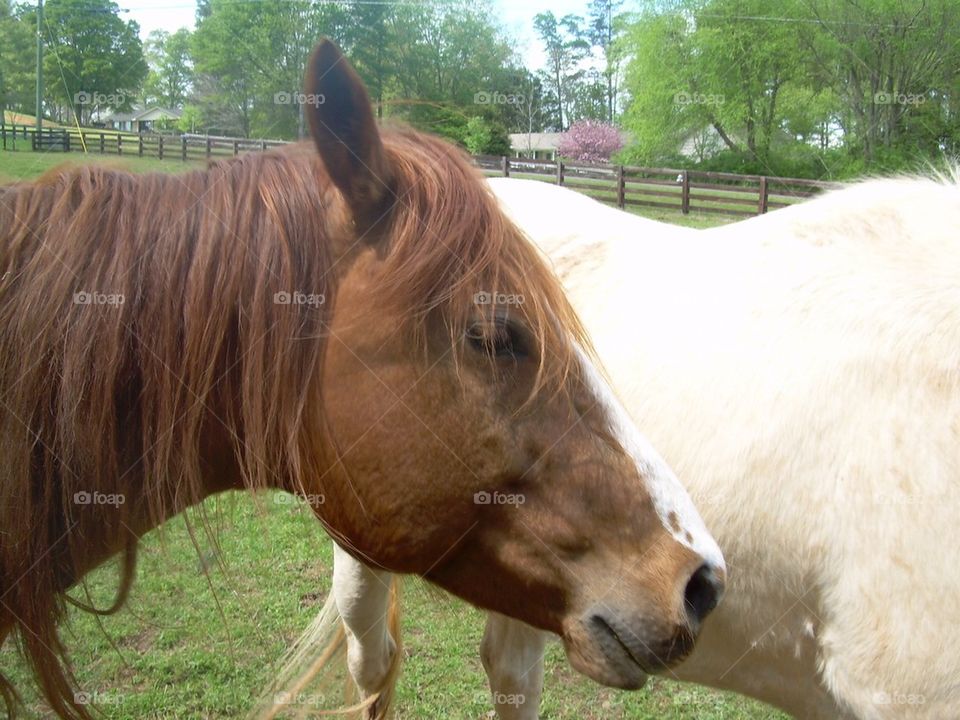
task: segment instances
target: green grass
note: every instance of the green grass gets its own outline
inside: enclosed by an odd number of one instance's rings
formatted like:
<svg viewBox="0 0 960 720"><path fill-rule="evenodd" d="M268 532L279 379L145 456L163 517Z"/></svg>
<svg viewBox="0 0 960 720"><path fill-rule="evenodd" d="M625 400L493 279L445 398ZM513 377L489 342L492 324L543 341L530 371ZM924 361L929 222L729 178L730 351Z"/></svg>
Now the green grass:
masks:
<svg viewBox="0 0 960 720"><path fill-rule="evenodd" d="M100 620L73 608L62 634L68 643L81 690L99 698L104 717L117 720L183 718L230 719L243 717L270 681L275 661L318 611L331 586L332 545L305 506L276 501L280 494L262 494L257 500L240 492L206 502L206 513L216 530L219 552L201 527L196 512L189 513L199 548L193 546L182 515L144 539L134 590L122 612ZM406 581L403 594L405 661L398 688L397 720L440 718L475 720L485 718L490 706L478 651L483 624L483 614L412 579ZM631 693L602 688L572 672L556 643L548 651L546 688L540 716L545 720L653 719L662 720L766 720L780 716L764 706L733 696L653 678L644 690ZM32 687L29 674L12 642L0 649L0 665L26 697L29 718L50 717ZM92 573L86 582L97 607L110 606L116 587L116 569L110 565ZM338 703L340 684L328 700ZM74 588L73 596L83 598L82 590Z"/></svg>
<svg viewBox="0 0 960 720"><path fill-rule="evenodd" d="M203 505L214 530L219 550L202 529L196 510L179 517L144 538L135 586L126 606L116 615L99 620L72 607L62 633L70 649L80 689L97 699L105 717L111 720L186 718L225 720L244 716L273 677L276 660L316 614L330 589L332 546L311 514L302 505L277 502L278 493L254 497L231 492ZM398 688L396 720L476 720L489 717L490 705L478 652L483 625L482 613L413 579L406 580L403 592L405 660ZM542 720L761 720L784 717L765 706L733 695L653 678L643 690L632 693L604 689L571 671L557 643L548 650L545 694L541 709ZM84 161L78 154L0 152L0 182L29 179L64 161ZM38 698L28 670L12 641L0 649L0 666L24 695L28 718L48 718L50 712ZM202 163L91 155L88 159L138 171L178 172ZM97 607L110 606L116 589L117 568L111 564L92 573L86 583ZM729 220L721 216L686 216L667 210L644 208L644 214L666 222L715 224ZM196 547L187 529L188 518L195 529ZM331 706L339 702L339 692L326 699ZM82 589L73 589L73 596L83 598Z"/></svg>
<svg viewBox="0 0 960 720"><path fill-rule="evenodd" d="M134 154L121 156L95 153L34 152L20 139L17 150L0 151L0 184L33 179L49 169L59 166L93 163L134 172L147 172L154 171L177 173L204 167L205 163L201 161L189 160L185 162L175 158L161 160L147 157L140 158Z"/></svg>

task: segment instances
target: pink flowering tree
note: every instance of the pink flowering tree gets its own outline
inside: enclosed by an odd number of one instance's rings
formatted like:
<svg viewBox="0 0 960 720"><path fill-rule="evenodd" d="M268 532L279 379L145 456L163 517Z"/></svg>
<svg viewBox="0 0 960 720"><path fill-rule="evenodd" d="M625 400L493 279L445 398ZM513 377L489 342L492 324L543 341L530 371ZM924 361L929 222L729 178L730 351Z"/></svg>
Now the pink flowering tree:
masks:
<svg viewBox="0 0 960 720"><path fill-rule="evenodd" d="M623 147L623 142L619 130L614 126L597 120L583 120L575 123L560 138L558 149L561 156L583 162L604 163L609 162L612 155Z"/></svg>

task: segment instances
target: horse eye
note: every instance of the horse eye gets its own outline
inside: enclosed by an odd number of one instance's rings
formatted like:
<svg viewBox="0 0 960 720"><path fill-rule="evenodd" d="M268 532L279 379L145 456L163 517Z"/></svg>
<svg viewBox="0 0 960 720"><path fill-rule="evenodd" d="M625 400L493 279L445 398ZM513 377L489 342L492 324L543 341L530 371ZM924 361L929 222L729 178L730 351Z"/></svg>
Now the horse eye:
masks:
<svg viewBox="0 0 960 720"><path fill-rule="evenodd" d="M493 322L473 324L466 332L466 339L475 350L496 358L521 358L527 355L526 349L521 332L515 324L503 319L497 319Z"/></svg>

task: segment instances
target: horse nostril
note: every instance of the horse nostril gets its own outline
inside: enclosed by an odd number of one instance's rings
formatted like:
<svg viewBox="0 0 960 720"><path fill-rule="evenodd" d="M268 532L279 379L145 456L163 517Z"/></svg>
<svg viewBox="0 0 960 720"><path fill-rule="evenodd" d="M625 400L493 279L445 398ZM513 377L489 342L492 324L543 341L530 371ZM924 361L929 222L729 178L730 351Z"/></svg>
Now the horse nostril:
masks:
<svg viewBox="0 0 960 720"><path fill-rule="evenodd" d="M703 564L693 574L687 584L684 593L684 601L687 613L694 628L698 627L710 612L716 608L723 591L723 584L714 571L709 565Z"/></svg>

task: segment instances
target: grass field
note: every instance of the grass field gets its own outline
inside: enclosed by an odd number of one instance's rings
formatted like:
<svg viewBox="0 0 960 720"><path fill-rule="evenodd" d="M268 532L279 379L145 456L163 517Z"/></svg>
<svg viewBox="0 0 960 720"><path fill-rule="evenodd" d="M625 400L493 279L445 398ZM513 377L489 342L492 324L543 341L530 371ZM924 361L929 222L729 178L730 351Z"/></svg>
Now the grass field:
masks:
<svg viewBox="0 0 960 720"><path fill-rule="evenodd" d="M309 511L286 495L228 493L202 506L217 542L203 530L196 510L179 517L144 538L135 586L125 608L114 616L99 619L72 608L61 633L70 648L79 686L111 720L171 719L224 720L243 717L272 678L276 660L318 611L330 589L332 546ZM403 592L405 662L398 686L397 720L477 720L489 718L490 704L478 653L483 614L428 587L423 581L407 579ZM560 646L549 647L545 696L540 715L545 720L767 720L785 717L764 706L735 696L653 678L644 690L632 693L604 689L575 674L566 663ZM28 718L51 717L33 688L28 671L11 640L0 651L0 668L24 694ZM64 155L0 152L0 183L31 178L64 160ZM117 569L111 564L91 573L86 583L96 606L109 607L116 591ZM183 171L183 162L91 156L93 160L141 171ZM723 222L721 215L699 218L656 210L661 221ZM71 594L85 600L80 588Z"/></svg>
<svg viewBox="0 0 960 720"><path fill-rule="evenodd" d="M154 171L177 173L204 166L205 161L199 160L182 161L174 158L159 160L155 158L93 153L86 154L50 152L44 153L31 151L28 144L21 144L16 151L0 151L0 184L32 179L49 169L59 166L95 163L133 172L145 172ZM743 218L717 214L692 212L687 215L664 208L628 206L628 211L658 221L698 228L705 228L737 221ZM544 176L530 175L529 179L544 180Z"/></svg>
<svg viewBox="0 0 960 720"><path fill-rule="evenodd" d="M182 718L229 719L243 717L272 677L272 665L319 609L330 587L332 546L307 508L280 494L266 494L256 499L234 492L207 503L206 513L215 529L219 551L199 526L195 513L190 513L198 543L195 548L181 516L144 540L135 588L123 611L98 623L92 616L73 609L63 635L70 645L81 691L98 700L105 717L117 720ZM417 580L407 580L403 591L405 663L398 687L397 720L429 719L474 720L485 718L490 706L478 654L483 615L457 600L446 598ZM570 671L559 645L552 645L548 653L546 688L541 717L547 720L592 720L625 718L671 720L748 720L780 717L766 707L732 696L653 678L645 689L634 693L605 690ZM26 693L30 718L48 717L30 687L29 675L11 642L0 651L0 665ZM116 568L105 566L88 577L89 592L99 607L110 606L116 586ZM81 589L72 594L83 599Z"/></svg>
<svg viewBox="0 0 960 720"><path fill-rule="evenodd" d="M156 171L172 173L184 172L188 169L202 168L206 164L201 161L190 161L184 162L178 159L141 158L134 155L121 156L91 153L32 152L27 144L24 149L0 151L0 184L32 179L53 167L94 163L132 172L145 172Z"/></svg>

